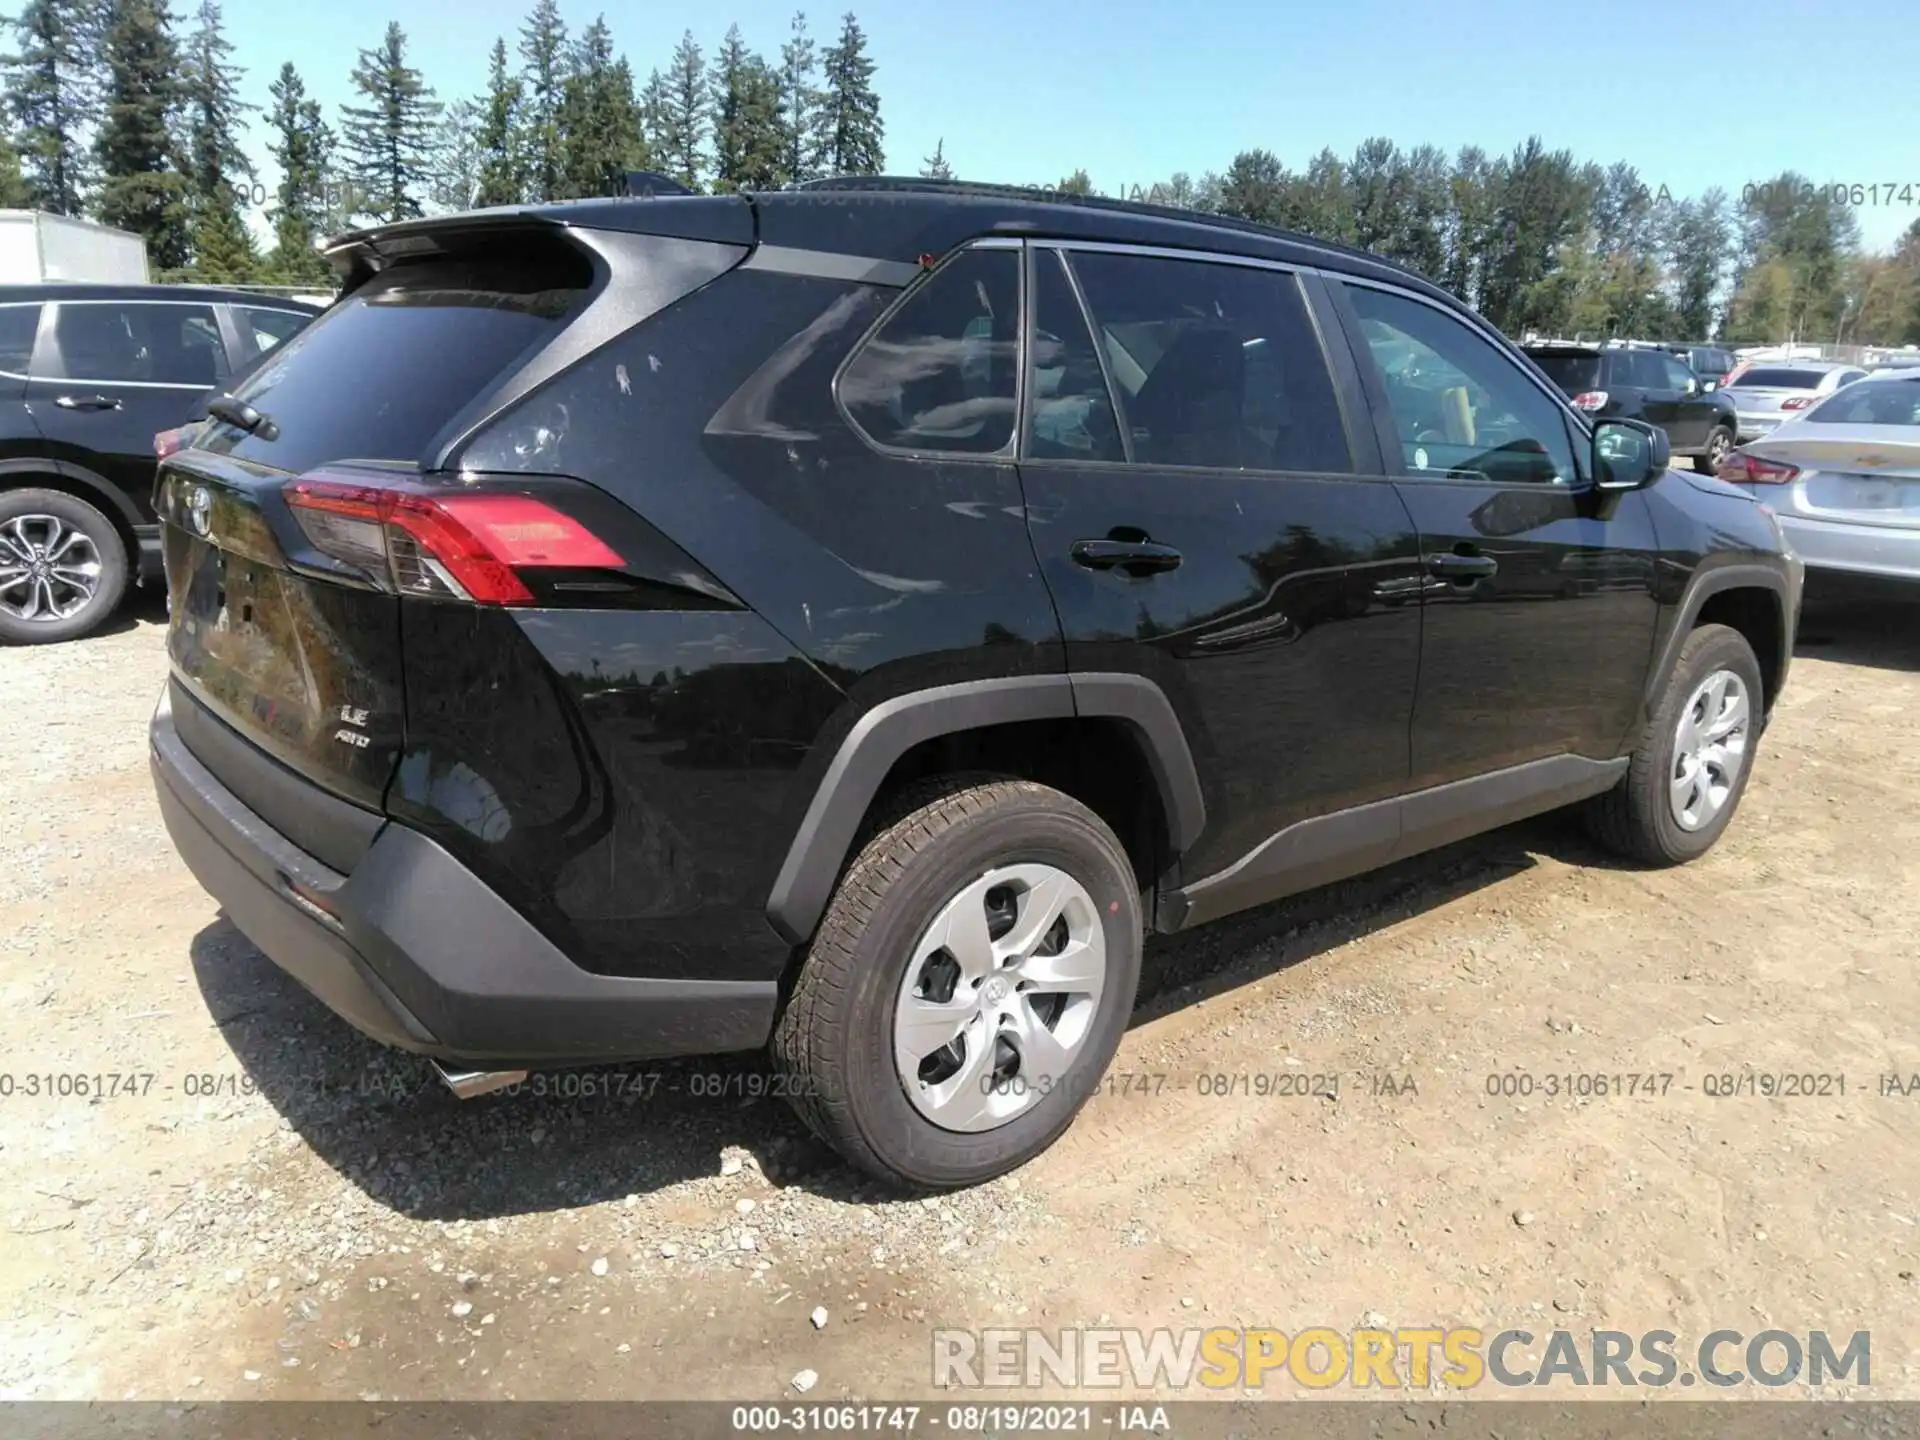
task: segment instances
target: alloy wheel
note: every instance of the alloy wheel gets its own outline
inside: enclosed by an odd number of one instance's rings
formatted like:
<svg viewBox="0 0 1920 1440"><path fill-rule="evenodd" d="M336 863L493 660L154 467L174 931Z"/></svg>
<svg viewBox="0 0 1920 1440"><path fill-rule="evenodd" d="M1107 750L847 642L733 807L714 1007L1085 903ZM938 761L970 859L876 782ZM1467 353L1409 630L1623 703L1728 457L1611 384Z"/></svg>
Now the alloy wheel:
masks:
<svg viewBox="0 0 1920 1440"><path fill-rule="evenodd" d="M102 574L102 559L94 540L59 517L27 513L0 523L0 610L19 620L51 623L68 619L90 604L98 592Z"/></svg>

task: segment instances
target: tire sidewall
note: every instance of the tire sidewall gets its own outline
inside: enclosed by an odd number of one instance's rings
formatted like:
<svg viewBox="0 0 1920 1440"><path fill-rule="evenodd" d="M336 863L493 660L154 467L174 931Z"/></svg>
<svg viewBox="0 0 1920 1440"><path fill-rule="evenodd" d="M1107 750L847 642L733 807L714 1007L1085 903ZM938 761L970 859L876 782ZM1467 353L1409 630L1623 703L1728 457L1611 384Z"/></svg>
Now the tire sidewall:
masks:
<svg viewBox="0 0 1920 1440"><path fill-rule="evenodd" d="M1710 849L1725 831L1739 807L1756 762L1765 700L1758 664L1749 645L1734 631L1717 628L1684 654L1671 679L1658 716L1659 745L1651 775L1655 783L1650 816L1661 848L1678 860L1693 860ZM1706 827L1690 831L1682 828L1672 814L1668 790L1673 769L1679 714L1696 687L1711 673L1724 669L1734 672L1747 688L1750 707L1747 749L1727 803Z"/></svg>
<svg viewBox="0 0 1920 1440"><path fill-rule="evenodd" d="M0 643L18 645L56 643L81 637L98 627L117 609L126 589L129 565L124 542L110 519L93 505L58 491L24 490L0 494L0 525L26 514L51 514L83 533L92 541L101 559L101 577L94 596L77 614L59 621L20 620L0 611Z"/></svg>
<svg viewBox="0 0 1920 1440"><path fill-rule="evenodd" d="M1071 801L1055 807L1022 799L970 818L939 834L891 886L859 939L855 987L848 1010L847 1103L859 1131L895 1170L917 1183L934 1187L978 1183L1037 1154L1062 1133L1103 1076L1129 1021L1138 982L1141 944L1140 905L1129 866L1099 821ZM1107 952L1107 977L1093 1025L1063 1079L1012 1121L983 1132L955 1132L936 1126L913 1107L898 1076L893 1056L894 1011L914 947L936 914L964 885L991 868L1022 863L1043 863L1062 869L1086 888L1102 920Z"/></svg>
<svg viewBox="0 0 1920 1440"><path fill-rule="evenodd" d="M1731 451L1736 442L1734 432L1724 425L1716 425L1709 433L1706 450L1695 459L1695 468L1701 473L1711 475L1715 473L1717 468L1713 454L1715 436L1725 436L1726 445L1721 456Z"/></svg>

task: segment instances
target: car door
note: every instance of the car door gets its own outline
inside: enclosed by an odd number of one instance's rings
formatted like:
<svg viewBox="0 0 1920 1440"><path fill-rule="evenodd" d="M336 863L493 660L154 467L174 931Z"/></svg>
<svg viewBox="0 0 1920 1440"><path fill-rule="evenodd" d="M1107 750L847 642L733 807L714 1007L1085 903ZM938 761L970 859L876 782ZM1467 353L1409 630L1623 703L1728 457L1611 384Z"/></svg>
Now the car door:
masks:
<svg viewBox="0 0 1920 1440"><path fill-rule="evenodd" d="M154 435L189 420L201 397L231 372L214 307L207 303L124 299L62 299L46 304L25 395L50 455L94 470L131 498L143 517L151 517L150 493L156 464Z"/></svg>
<svg viewBox="0 0 1920 1440"><path fill-rule="evenodd" d="M1656 541L1644 495L1597 493L1588 474L1589 433L1560 398L1522 369L1495 337L1435 302L1389 286L1353 279L1336 290L1379 428L1380 448L1418 530L1422 561L1434 581L1424 596L1420 674L1411 745L1414 788L1436 787L1562 756L1614 758L1636 721L1651 658L1658 608L1654 595ZM1376 361L1412 346L1426 383L1410 383ZM1515 792L1553 782L1555 770L1579 775L1578 764L1514 779Z"/></svg>
<svg viewBox="0 0 1920 1440"><path fill-rule="evenodd" d="M43 453L42 441L26 399L29 369L40 320L42 306L40 301L0 303L0 417L0 467L13 460L34 460Z"/></svg>
<svg viewBox="0 0 1920 1440"><path fill-rule="evenodd" d="M1417 543L1405 504L1377 474L1376 443L1360 414L1351 434L1339 392L1358 397L1349 356L1343 383L1331 367L1304 278L1283 268L1225 258L1048 243L1030 245L1031 359L1019 463L1033 545L1061 622L1070 669L1145 675L1168 695L1193 749L1207 808L1206 830L1180 867L1188 882L1219 874L1292 826L1398 795L1405 787L1419 636ZM1303 865L1253 864L1194 902L1189 921L1332 877ZM1386 857L1397 837L1398 813L1391 804L1370 810L1334 865L1350 872Z"/></svg>
<svg viewBox="0 0 1920 1440"><path fill-rule="evenodd" d="M1707 397L1707 393L1698 378L1685 363L1670 355L1649 353L1647 358L1657 363L1664 373L1663 393L1674 397L1670 404L1670 418L1665 424L1672 448L1685 450L1697 450L1705 447L1709 430L1721 412Z"/></svg>
<svg viewBox="0 0 1920 1440"><path fill-rule="evenodd" d="M1680 405L1684 398L1682 387L1676 383L1668 367L1669 357L1664 354L1642 350L1625 350L1616 355L1616 364L1629 373L1638 396L1638 407L1620 412L1626 416L1643 419L1668 431L1671 442L1676 446L1683 444L1673 433L1673 428L1680 420Z"/></svg>

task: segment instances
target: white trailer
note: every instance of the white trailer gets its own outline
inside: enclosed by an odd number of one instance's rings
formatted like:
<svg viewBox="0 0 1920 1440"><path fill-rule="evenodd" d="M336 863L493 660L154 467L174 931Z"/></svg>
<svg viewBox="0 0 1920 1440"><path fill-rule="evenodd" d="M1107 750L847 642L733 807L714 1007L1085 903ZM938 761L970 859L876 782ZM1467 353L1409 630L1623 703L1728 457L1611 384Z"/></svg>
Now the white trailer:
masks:
<svg viewBox="0 0 1920 1440"><path fill-rule="evenodd" d="M0 284L70 281L143 284L150 279L145 241L141 236L85 220L28 210L0 210Z"/></svg>

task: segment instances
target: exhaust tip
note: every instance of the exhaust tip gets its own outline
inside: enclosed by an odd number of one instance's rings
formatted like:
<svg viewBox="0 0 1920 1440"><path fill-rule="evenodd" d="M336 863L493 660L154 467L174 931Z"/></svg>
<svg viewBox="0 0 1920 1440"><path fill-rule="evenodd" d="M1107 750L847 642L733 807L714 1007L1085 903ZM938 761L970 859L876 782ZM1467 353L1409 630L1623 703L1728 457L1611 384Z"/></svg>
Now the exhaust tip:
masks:
<svg viewBox="0 0 1920 1440"><path fill-rule="evenodd" d="M454 1069L434 1059L433 1066L440 1079L457 1098L464 1100L475 1098L525 1081L529 1073L526 1069L503 1070L480 1070Z"/></svg>

